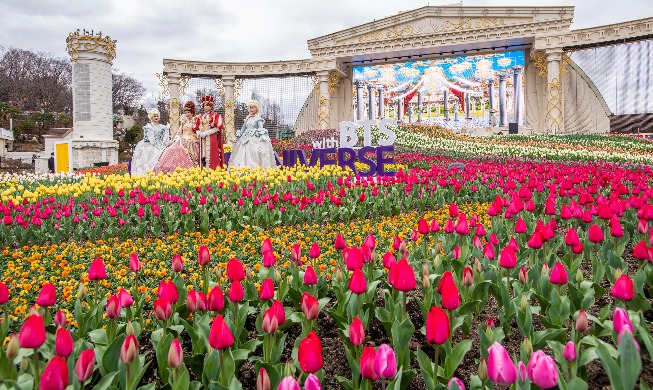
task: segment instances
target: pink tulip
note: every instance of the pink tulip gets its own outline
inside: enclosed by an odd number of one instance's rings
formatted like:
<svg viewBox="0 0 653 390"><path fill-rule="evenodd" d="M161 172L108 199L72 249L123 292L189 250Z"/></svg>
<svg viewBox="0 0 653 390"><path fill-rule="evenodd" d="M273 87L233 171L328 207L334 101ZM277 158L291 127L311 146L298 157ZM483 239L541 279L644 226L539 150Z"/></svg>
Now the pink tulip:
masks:
<svg viewBox="0 0 653 390"><path fill-rule="evenodd" d="M495 341L488 350L488 358L487 362L488 376L492 381L501 384L509 385L513 383L517 380L517 370L513 362L508 353L502 345Z"/></svg>
<svg viewBox="0 0 653 390"><path fill-rule="evenodd" d="M573 341L569 341L565 346L563 350L563 356L565 360L570 361L575 361L577 358L577 350L576 345Z"/></svg>
<svg viewBox="0 0 653 390"><path fill-rule="evenodd" d="M172 259L172 268L173 272L180 273L183 269L183 260L180 254L175 254Z"/></svg>
<svg viewBox="0 0 653 390"><path fill-rule="evenodd" d="M634 329L631 321L630 320L626 310L622 308L616 308L613 317L613 329L617 334L621 333L625 326L629 327L630 330Z"/></svg>
<svg viewBox="0 0 653 390"><path fill-rule="evenodd" d="M157 320L164 321L168 320L172 313L171 304L166 298L160 298L154 301L154 310L155 316Z"/></svg>
<svg viewBox="0 0 653 390"><path fill-rule="evenodd" d="M134 300L128 291L128 290L124 289L120 289L117 296L119 301L119 304L121 308L125 308L131 306L134 302Z"/></svg>
<svg viewBox="0 0 653 390"><path fill-rule="evenodd" d="M227 264L227 269L226 273L227 277L231 282L237 281L241 281L246 278L244 271L243 265L237 258L231 258Z"/></svg>
<svg viewBox="0 0 653 390"><path fill-rule="evenodd" d="M101 258L97 258L91 262L89 271L88 276L89 280L102 280L107 278L107 275L104 264Z"/></svg>
<svg viewBox="0 0 653 390"><path fill-rule="evenodd" d="M614 297L621 300L626 301L631 301L634 297L634 288L633 281L626 274L622 274L615 282L611 290L610 294Z"/></svg>
<svg viewBox="0 0 653 390"><path fill-rule="evenodd" d="M211 290L207 299L207 309L211 311L217 312L223 310L224 306L224 296L222 291L219 286L214 286Z"/></svg>
<svg viewBox="0 0 653 390"><path fill-rule="evenodd" d="M541 388L544 389L552 388L558 384L559 373L555 362L553 358L547 355L543 351L539 350L532 354L527 367L529 379Z"/></svg>
<svg viewBox="0 0 653 390"><path fill-rule="evenodd" d="M267 373L266 369L261 367L258 374L256 386L256 390L269 390L271 389L271 385L269 376Z"/></svg>
<svg viewBox="0 0 653 390"><path fill-rule="evenodd" d="M460 390L465 390L465 386L463 382L458 378L454 377L450 379L447 385L447 388L450 388L451 384L455 382L459 389Z"/></svg>
<svg viewBox="0 0 653 390"><path fill-rule="evenodd" d="M139 260L138 256L135 252L131 252L129 262L130 266L130 270L133 272L139 272L142 267L141 263Z"/></svg>
<svg viewBox="0 0 653 390"><path fill-rule="evenodd" d="M211 347L217 350L220 350L228 348L232 346L234 342L234 339L232 334L222 315L218 314L213 320L208 339Z"/></svg>
<svg viewBox="0 0 653 390"><path fill-rule="evenodd" d="M95 353L93 349L87 349L82 351L78 359L74 369L76 375L78 380L83 383L92 377L93 372L95 368Z"/></svg>
<svg viewBox="0 0 653 390"><path fill-rule="evenodd" d="M337 250L342 250L347 247L347 245L343 237L339 232L335 239L334 248Z"/></svg>
<svg viewBox="0 0 653 390"><path fill-rule="evenodd" d="M205 246L203 245L199 247L198 254L198 263L200 266L204 266L209 264L210 262L210 254L209 249Z"/></svg>
<svg viewBox="0 0 653 390"><path fill-rule="evenodd" d="M45 283L42 287L38 297L36 301L36 304L42 307L48 307L52 306L56 304L56 289L54 285L50 283Z"/></svg>
<svg viewBox="0 0 653 390"><path fill-rule="evenodd" d="M120 358L123 363L128 364L134 361L138 354L138 342L134 334L132 334L127 336L124 342L120 352Z"/></svg>
<svg viewBox="0 0 653 390"><path fill-rule="evenodd" d="M180 367L183 363L183 351L179 341L176 337L172 342L169 349L168 358L168 364L171 368L176 369Z"/></svg>
<svg viewBox="0 0 653 390"><path fill-rule="evenodd" d="M284 308L281 302L277 300L275 300L272 304L270 308L274 311L275 315L277 318L279 326L283 325L286 321L285 312Z"/></svg>
<svg viewBox="0 0 653 390"><path fill-rule="evenodd" d="M317 376L313 374L309 374L304 384L304 390L322 390L322 389L321 385Z"/></svg>
<svg viewBox="0 0 653 390"><path fill-rule="evenodd" d="M550 279L549 279L552 284L564 285L568 283L568 275L566 270L563 264L557 261L550 274Z"/></svg>
<svg viewBox="0 0 653 390"><path fill-rule="evenodd" d="M65 358L58 356L54 356L45 368L40 379L39 390L64 390L68 385L69 378L68 377L68 367Z"/></svg>
<svg viewBox="0 0 653 390"><path fill-rule="evenodd" d="M244 290L242 285L241 282L236 280L232 283L228 292L228 298L233 302L239 302L243 300L244 298Z"/></svg>
<svg viewBox="0 0 653 390"><path fill-rule="evenodd" d="M263 265L268 268L274 266L275 262L276 262L276 258L273 252L269 251L263 254Z"/></svg>
<svg viewBox="0 0 653 390"><path fill-rule="evenodd" d="M120 302L117 296L114 295L109 298L106 305L106 314L108 318L113 319L118 318L120 315L120 308L121 310Z"/></svg>
<svg viewBox="0 0 653 390"><path fill-rule="evenodd" d="M313 285L317 284L318 280L316 273L313 267L309 265L306 269L304 275L304 281L303 279L304 284L309 285Z"/></svg>
<svg viewBox="0 0 653 390"><path fill-rule="evenodd" d="M499 262L499 265L504 268L510 269L515 267L517 261L515 252L512 247L508 246L501 251Z"/></svg>
<svg viewBox="0 0 653 390"><path fill-rule="evenodd" d="M55 351L56 355L66 358L72 353L74 346L74 342L71 335L69 331L64 328L59 328L56 333L55 342Z"/></svg>
<svg viewBox="0 0 653 390"><path fill-rule="evenodd" d="M291 249L290 260L299 267L302 264L301 255L301 248L299 244L294 244L291 247Z"/></svg>
<svg viewBox="0 0 653 390"><path fill-rule="evenodd" d="M57 328L60 328L65 327L67 320L66 316L61 310L57 312L54 317L54 323Z"/></svg>
<svg viewBox="0 0 653 390"><path fill-rule="evenodd" d="M355 316L349 328L349 339L353 346L360 346L364 342L365 338L365 330L362 323L359 318Z"/></svg>
<svg viewBox="0 0 653 390"><path fill-rule="evenodd" d="M311 295L307 293L303 293L300 306L303 313L308 320L312 320L317 319L319 312L319 303L316 298Z"/></svg>
<svg viewBox="0 0 653 390"><path fill-rule="evenodd" d="M311 259L316 259L320 257L321 253L319 246L317 243L313 243L309 252L309 257L313 258Z"/></svg>
<svg viewBox="0 0 653 390"><path fill-rule="evenodd" d="M277 318L276 313L273 309L267 309L263 317L261 326L264 332L268 334L272 334L276 332L278 328L279 323Z"/></svg>
<svg viewBox="0 0 653 390"><path fill-rule="evenodd" d="M382 344L378 349L374 361L374 370L379 377L388 379L390 378L394 378L397 372L397 364L395 355L394 351L390 346L386 344Z"/></svg>
<svg viewBox="0 0 653 390"><path fill-rule="evenodd" d="M273 280L270 278L268 278L263 281L259 293L259 299L262 300L269 300L274 298L274 293L275 293Z"/></svg>
<svg viewBox="0 0 653 390"><path fill-rule="evenodd" d="M299 385L295 379L291 376L287 376L282 379L278 386L277 390L301 390Z"/></svg>

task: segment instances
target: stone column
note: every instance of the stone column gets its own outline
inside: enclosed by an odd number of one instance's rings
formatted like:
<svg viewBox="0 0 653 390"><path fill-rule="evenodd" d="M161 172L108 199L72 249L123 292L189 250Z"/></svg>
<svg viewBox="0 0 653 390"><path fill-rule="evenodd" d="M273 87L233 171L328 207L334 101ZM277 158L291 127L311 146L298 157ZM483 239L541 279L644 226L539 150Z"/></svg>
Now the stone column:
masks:
<svg viewBox="0 0 653 390"><path fill-rule="evenodd" d="M112 79L111 66L116 54L116 42L108 36L78 30L69 34L66 40L68 53L72 62L73 128L72 137L73 159L73 168L78 168L91 166L95 163L106 162L113 164L118 164L118 142L113 140Z"/></svg>
<svg viewBox="0 0 653 390"><path fill-rule="evenodd" d="M564 132L564 123L562 101L562 86L560 76L560 62L562 58L562 50L547 52L547 77L546 100L547 106L545 122L549 134L558 134Z"/></svg>
<svg viewBox="0 0 653 390"><path fill-rule="evenodd" d="M423 95L421 91L418 91L417 95L418 99L417 106L417 121L421 123L422 121L423 98Z"/></svg>
<svg viewBox="0 0 653 390"><path fill-rule="evenodd" d="M513 72L514 81L513 79L514 89L514 122L521 125L522 120L521 109L522 78L522 66L516 66L512 68Z"/></svg>
<svg viewBox="0 0 653 390"><path fill-rule="evenodd" d="M432 111L432 104L429 100L429 103L427 105L427 118L429 118L430 119Z"/></svg>
<svg viewBox="0 0 653 390"><path fill-rule="evenodd" d="M494 79L488 79L488 98L489 108L491 111L494 107Z"/></svg>
<svg viewBox="0 0 653 390"><path fill-rule="evenodd" d="M168 84L170 95L170 100L168 109L170 130L170 135L175 134L179 131L181 111L179 98L181 75L180 73L170 73L169 71L168 75Z"/></svg>
<svg viewBox="0 0 653 390"><path fill-rule="evenodd" d="M470 95L469 93L465 93L465 109L466 119L472 119L471 112L471 103Z"/></svg>
<svg viewBox="0 0 653 390"><path fill-rule="evenodd" d="M499 126L507 126L508 122L507 113L506 90L507 76L504 72L499 75Z"/></svg>
<svg viewBox="0 0 653 390"><path fill-rule="evenodd" d="M372 85L368 85L368 119L372 120L375 119L375 99L374 101L375 90L373 86Z"/></svg>
<svg viewBox="0 0 653 390"><path fill-rule="evenodd" d="M454 121L457 122L458 122L459 118L459 105L460 103L461 102L457 101L454 106Z"/></svg>
<svg viewBox="0 0 653 390"><path fill-rule="evenodd" d="M444 118L445 120L449 120L449 106L448 101L449 93L448 89L443 91L444 101L444 108L443 106L444 114Z"/></svg>
<svg viewBox="0 0 653 390"><path fill-rule="evenodd" d="M384 118L385 118L384 94L384 93L383 89L384 88L381 87L377 88L378 98L378 116Z"/></svg>
<svg viewBox="0 0 653 390"><path fill-rule="evenodd" d="M235 118L235 101L234 92L235 76L223 76L222 80L224 88L225 98L224 106L225 110L225 118L224 118L226 142L228 145L232 145L231 141L235 136L236 129Z"/></svg>
<svg viewBox="0 0 653 390"><path fill-rule="evenodd" d="M320 95L318 116L319 120L319 129L326 129L330 127L330 110L331 106L329 90L328 89L328 72L322 72L318 74L319 80Z"/></svg>
<svg viewBox="0 0 653 390"><path fill-rule="evenodd" d="M364 82L360 80L355 82L356 92L357 99L356 100L357 113L356 114L356 120L363 120L365 114L364 91Z"/></svg>
<svg viewBox="0 0 653 390"><path fill-rule="evenodd" d="M398 120L400 123L403 122L404 114L403 107L404 109L403 99L398 99L397 102L397 116Z"/></svg>

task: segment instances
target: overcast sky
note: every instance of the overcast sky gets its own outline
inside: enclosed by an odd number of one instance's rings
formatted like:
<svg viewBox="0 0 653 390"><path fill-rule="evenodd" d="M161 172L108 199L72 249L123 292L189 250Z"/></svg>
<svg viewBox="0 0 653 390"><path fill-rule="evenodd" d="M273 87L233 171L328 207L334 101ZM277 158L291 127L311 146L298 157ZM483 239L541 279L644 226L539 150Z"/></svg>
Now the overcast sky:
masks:
<svg viewBox="0 0 653 390"><path fill-rule="evenodd" d="M66 57L65 40L69 32L79 29L101 31L117 40L117 57L114 61L114 67L140 80L150 92L156 93L161 91L154 74L162 69L162 59L167 58L205 61L271 61L309 58L307 40L405 11L429 5L444 5L456 2L451 0L428 1L416 0L223 0L183 2L192 6L184 9L181 2L168 0L46 0L3 0L0 4L0 46L47 52ZM465 0L464 5L475 6L512 5L536 5L549 6L572 5L576 7L573 28L582 28L648 17L653 17L653 0L647 0L532 0L528 1L506 0Z"/></svg>

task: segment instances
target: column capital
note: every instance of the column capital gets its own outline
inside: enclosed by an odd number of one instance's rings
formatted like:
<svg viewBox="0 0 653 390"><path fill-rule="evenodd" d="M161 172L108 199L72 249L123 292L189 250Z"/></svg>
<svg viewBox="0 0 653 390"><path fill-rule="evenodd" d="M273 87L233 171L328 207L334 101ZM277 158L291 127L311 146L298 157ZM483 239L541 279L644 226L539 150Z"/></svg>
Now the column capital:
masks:
<svg viewBox="0 0 653 390"><path fill-rule="evenodd" d="M231 75L229 76L222 76L221 78L224 86L229 86L233 87L234 86L236 77Z"/></svg>
<svg viewBox="0 0 653 390"><path fill-rule="evenodd" d="M180 84L181 80L181 73L175 72L168 72L166 73L167 79L169 84Z"/></svg>
<svg viewBox="0 0 653 390"><path fill-rule="evenodd" d="M356 88L363 88L365 84L362 80L356 80L354 84L355 84Z"/></svg>
<svg viewBox="0 0 653 390"><path fill-rule="evenodd" d="M499 73L498 76L500 82L503 81L505 81L507 76L505 73Z"/></svg>
<svg viewBox="0 0 653 390"><path fill-rule="evenodd" d="M518 74L522 72L523 71L523 67L521 66L515 66L510 69L512 69L514 74Z"/></svg>
<svg viewBox="0 0 653 390"><path fill-rule="evenodd" d="M545 52L547 57L546 58L547 62L558 61L562 60L562 55L564 52L562 49L558 48L554 49L547 49Z"/></svg>

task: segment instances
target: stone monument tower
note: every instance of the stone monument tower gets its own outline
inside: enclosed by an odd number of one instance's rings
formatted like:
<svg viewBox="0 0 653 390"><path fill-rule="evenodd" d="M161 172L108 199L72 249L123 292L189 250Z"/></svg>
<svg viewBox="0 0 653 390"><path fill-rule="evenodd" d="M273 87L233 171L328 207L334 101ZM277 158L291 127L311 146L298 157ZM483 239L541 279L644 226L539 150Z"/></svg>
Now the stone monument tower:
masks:
<svg viewBox="0 0 653 390"><path fill-rule="evenodd" d="M67 50L73 63L72 74L73 111L72 154L74 168L89 167L96 163L105 163L118 164L118 142L113 139L112 73L112 61L115 57L116 42L108 36L102 36L102 33L95 34L85 30L81 32L78 30L69 34L66 40Z"/></svg>

